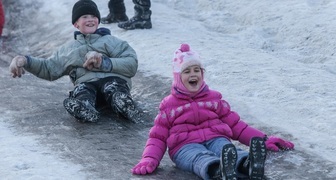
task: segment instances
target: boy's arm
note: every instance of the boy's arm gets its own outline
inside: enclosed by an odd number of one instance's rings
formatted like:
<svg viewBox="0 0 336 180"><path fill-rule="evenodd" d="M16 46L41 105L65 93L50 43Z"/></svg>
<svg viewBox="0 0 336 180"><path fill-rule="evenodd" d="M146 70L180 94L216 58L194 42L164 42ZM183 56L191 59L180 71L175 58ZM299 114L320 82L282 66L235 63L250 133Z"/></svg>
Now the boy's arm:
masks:
<svg viewBox="0 0 336 180"><path fill-rule="evenodd" d="M57 53L54 53L52 56L47 59L34 57L30 56L25 56L28 62L24 65L24 69L29 72L42 79L48 80L51 81L56 80L63 76L65 72L64 68L62 63L57 56Z"/></svg>

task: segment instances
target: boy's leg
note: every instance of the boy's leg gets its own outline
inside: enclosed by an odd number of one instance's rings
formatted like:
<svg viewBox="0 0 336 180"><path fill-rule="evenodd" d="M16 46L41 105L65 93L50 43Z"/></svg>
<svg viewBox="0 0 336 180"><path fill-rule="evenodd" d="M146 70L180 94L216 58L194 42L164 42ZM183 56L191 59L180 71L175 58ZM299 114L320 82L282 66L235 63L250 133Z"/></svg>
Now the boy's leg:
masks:
<svg viewBox="0 0 336 180"><path fill-rule="evenodd" d="M112 77L103 85L102 90L102 91L105 97L106 102L110 105L111 105L112 110L126 118L134 122L138 122L140 121L139 116L139 112L136 108L133 100L131 96L129 87L127 86L127 82L124 80L118 77Z"/></svg>
<svg viewBox="0 0 336 180"><path fill-rule="evenodd" d="M151 4L150 0L133 0L134 6L134 16L129 20L118 24L118 27L128 30L139 29L148 29L152 28L151 17L152 11L150 10Z"/></svg>
<svg viewBox="0 0 336 180"><path fill-rule="evenodd" d="M96 93L97 93L94 86L92 84L88 83L80 83L80 84L76 86L72 92L70 93L69 98L66 98L63 102L65 108L69 113L80 121L83 122L96 122L99 118L99 112L95 109Z"/></svg>

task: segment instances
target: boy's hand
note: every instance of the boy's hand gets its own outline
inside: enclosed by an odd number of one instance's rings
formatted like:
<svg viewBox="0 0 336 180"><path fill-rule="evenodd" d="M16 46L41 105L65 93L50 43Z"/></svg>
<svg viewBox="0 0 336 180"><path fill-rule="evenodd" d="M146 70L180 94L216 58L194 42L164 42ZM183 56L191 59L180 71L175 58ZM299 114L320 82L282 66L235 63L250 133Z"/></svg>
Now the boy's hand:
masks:
<svg viewBox="0 0 336 180"><path fill-rule="evenodd" d="M21 75L25 73L23 66L27 64L27 60L26 57L22 56L17 56L13 58L11 63L9 67L10 73L11 71L11 75L13 78L17 77L21 77Z"/></svg>
<svg viewBox="0 0 336 180"><path fill-rule="evenodd" d="M102 61L102 54L95 51L90 51L86 54L85 59L86 59L84 65L83 63L83 67L89 70L93 70L91 69L95 68L99 69L101 65Z"/></svg>

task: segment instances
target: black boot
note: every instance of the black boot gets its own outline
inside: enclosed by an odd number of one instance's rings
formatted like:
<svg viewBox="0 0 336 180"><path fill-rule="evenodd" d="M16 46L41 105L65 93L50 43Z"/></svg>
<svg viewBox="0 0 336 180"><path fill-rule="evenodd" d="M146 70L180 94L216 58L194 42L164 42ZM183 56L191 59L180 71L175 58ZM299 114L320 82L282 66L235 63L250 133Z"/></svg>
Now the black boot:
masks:
<svg viewBox="0 0 336 180"><path fill-rule="evenodd" d="M113 14L110 12L107 16L102 18L101 21L102 24L106 24L117 23L127 21L129 20L126 14Z"/></svg>
<svg viewBox="0 0 336 180"><path fill-rule="evenodd" d="M112 98L113 100L111 105L114 110L115 111L120 114L124 117L131 121L135 123L137 123L141 121L140 117L140 113L136 108L134 102L131 97L127 94L121 92L118 92L114 93Z"/></svg>
<svg viewBox="0 0 336 180"><path fill-rule="evenodd" d="M235 146L232 144L228 144L224 145L222 150L220 162L220 169L222 180L237 180L236 164L237 158L237 152Z"/></svg>
<svg viewBox="0 0 336 180"><path fill-rule="evenodd" d="M250 142L250 146L249 155L245 162L244 162L243 166L241 170L244 175L247 171L248 172L249 178L252 180L260 180L264 179L264 166L266 158L267 152L265 143L263 138L257 137L253 137Z"/></svg>
<svg viewBox="0 0 336 180"><path fill-rule="evenodd" d="M110 0L108 4L108 5L110 12L107 16L102 18L101 21L102 24L106 24L122 22L127 21L129 20L126 14L126 10L125 8L124 1L122 0Z"/></svg>
<svg viewBox="0 0 336 180"><path fill-rule="evenodd" d="M150 6L150 1L134 0L133 1L135 4L134 8L135 12L135 15L128 21L119 23L118 26L119 27L127 30L140 29L148 29L152 28L151 17L152 11L151 13Z"/></svg>
<svg viewBox="0 0 336 180"><path fill-rule="evenodd" d="M65 108L68 112L70 114L80 121L81 122L97 122L97 121L99 118L99 112L87 101L84 102L74 98L69 97L71 98L64 99L63 104Z"/></svg>

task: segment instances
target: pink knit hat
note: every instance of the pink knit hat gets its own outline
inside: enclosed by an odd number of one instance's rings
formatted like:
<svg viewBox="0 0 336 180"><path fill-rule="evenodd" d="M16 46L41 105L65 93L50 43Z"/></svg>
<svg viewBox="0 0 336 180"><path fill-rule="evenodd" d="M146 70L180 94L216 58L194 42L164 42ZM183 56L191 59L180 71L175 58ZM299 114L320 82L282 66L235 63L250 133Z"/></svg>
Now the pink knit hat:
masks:
<svg viewBox="0 0 336 180"><path fill-rule="evenodd" d="M202 68L203 68L202 64L200 60L200 57L197 52L191 50L189 45L187 44L181 44L180 48L175 51L173 61L173 73L174 75L173 88L177 90L182 93L191 95L187 89L186 89L181 80L181 72L186 69L186 68L194 65L198 65Z"/></svg>
<svg viewBox="0 0 336 180"><path fill-rule="evenodd" d="M174 73L180 73L185 69L190 66L195 65L199 65L201 68L202 66L202 65L200 61L200 57L197 52L195 52L191 50L189 45L187 44L181 44L180 48L175 51L174 56L173 63L173 67Z"/></svg>

